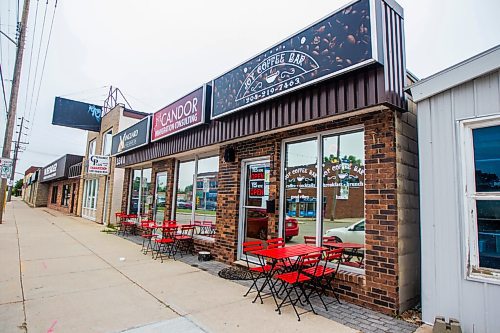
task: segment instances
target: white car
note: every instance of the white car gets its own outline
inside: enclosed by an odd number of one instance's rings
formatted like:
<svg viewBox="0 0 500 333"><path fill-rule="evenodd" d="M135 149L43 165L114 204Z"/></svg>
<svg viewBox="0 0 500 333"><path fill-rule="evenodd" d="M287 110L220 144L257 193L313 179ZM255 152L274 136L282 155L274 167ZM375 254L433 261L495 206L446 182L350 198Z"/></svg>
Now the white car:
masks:
<svg viewBox="0 0 500 333"><path fill-rule="evenodd" d="M365 243L365 219L363 219L347 227L342 227L338 228L330 229L325 232L325 236L336 236L341 242L345 242L363 244Z"/></svg>

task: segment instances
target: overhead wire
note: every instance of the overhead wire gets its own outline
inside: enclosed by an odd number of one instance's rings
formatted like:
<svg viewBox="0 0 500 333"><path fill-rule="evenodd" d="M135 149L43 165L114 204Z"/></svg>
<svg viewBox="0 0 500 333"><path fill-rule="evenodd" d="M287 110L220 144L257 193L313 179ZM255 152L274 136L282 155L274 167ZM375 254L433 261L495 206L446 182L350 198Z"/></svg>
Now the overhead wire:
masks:
<svg viewBox="0 0 500 333"><path fill-rule="evenodd" d="M27 104L28 99L30 82L31 74L32 59L33 55L33 50L35 45L35 41L37 22L39 4L39 0L37 0L35 15L33 34L30 53L29 62L28 77L26 87L25 98L23 114L24 115L26 116ZM34 86L33 84L33 88L34 90ZM28 116L29 118L29 113Z"/></svg>
<svg viewBox="0 0 500 333"><path fill-rule="evenodd" d="M54 21L57 7L58 0L56 0L55 3L51 21L49 33L43 63L37 94L34 111L33 112L29 121L31 125L30 130L28 137L31 135L32 130L34 127L34 123L36 119L35 116L38 104L41 86L42 86L46 63L49 47L50 49L50 44Z"/></svg>
<svg viewBox="0 0 500 333"><path fill-rule="evenodd" d="M49 1L47 0L46 1L45 9L44 13L42 27L40 38L40 42L39 44L37 58L35 68L35 76L33 82L33 87L30 100L28 112L28 118L30 118L35 90L36 90L36 86L38 70L39 63L42 46L43 39L45 28L44 30L46 19L47 10Z"/></svg>

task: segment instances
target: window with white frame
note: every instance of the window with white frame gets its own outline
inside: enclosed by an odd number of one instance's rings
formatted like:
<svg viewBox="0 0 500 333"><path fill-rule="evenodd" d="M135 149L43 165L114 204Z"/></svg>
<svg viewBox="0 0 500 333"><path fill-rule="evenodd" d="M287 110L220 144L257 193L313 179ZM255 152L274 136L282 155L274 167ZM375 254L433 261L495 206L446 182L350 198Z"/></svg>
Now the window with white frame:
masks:
<svg viewBox="0 0 500 333"><path fill-rule="evenodd" d="M468 274L473 277L500 278L500 117L478 120L466 121L462 122L464 149L464 169L466 173L465 188L466 218L468 234Z"/></svg>
<svg viewBox="0 0 500 333"><path fill-rule="evenodd" d="M102 145L102 155L110 155L111 153L111 149L112 133L112 129L110 129L110 130L103 134Z"/></svg>
<svg viewBox="0 0 500 333"><path fill-rule="evenodd" d="M94 139L89 142L88 151L88 155L94 155L96 152L96 140Z"/></svg>

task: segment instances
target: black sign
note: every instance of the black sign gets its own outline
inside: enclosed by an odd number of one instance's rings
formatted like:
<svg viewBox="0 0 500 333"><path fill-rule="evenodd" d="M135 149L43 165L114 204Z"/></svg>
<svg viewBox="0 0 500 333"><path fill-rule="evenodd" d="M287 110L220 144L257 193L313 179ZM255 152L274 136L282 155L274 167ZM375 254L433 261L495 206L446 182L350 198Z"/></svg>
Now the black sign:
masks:
<svg viewBox="0 0 500 333"><path fill-rule="evenodd" d="M149 140L150 117L149 116L126 129L113 136L112 140L111 155L113 156L148 144Z"/></svg>
<svg viewBox="0 0 500 333"><path fill-rule="evenodd" d="M63 156L57 160L42 168L41 167L42 173L40 179L41 182L47 182L64 178L68 176L69 167L75 164L82 162L84 156L82 156L68 154Z"/></svg>
<svg viewBox="0 0 500 333"><path fill-rule="evenodd" d="M99 132L101 123L102 107L95 105L81 102L58 97L56 97L55 100L53 115L52 124L91 131L95 132Z"/></svg>
<svg viewBox="0 0 500 333"><path fill-rule="evenodd" d="M213 85L213 97L212 118L216 118L254 104L341 73L358 66L373 62L372 53L372 31L369 0L360 0L307 28L214 80Z"/></svg>

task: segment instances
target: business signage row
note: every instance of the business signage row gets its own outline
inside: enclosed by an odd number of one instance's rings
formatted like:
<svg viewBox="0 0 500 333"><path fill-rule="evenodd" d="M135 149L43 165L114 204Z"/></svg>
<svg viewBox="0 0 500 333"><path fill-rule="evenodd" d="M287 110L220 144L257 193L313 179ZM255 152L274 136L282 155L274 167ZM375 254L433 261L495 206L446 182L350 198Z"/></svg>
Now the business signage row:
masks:
<svg viewBox="0 0 500 333"><path fill-rule="evenodd" d="M146 121L134 129L135 125L113 137L112 155L120 154L148 143L148 139L152 142L157 141L199 125L207 123L209 114L211 119L216 119L250 106L357 68L381 61L382 57L380 33L381 27L377 20L380 3L376 0L359 0L348 5L333 13L222 75L214 79L211 83L197 89L153 114L150 125L146 127ZM145 133L151 131L149 138Z"/></svg>

